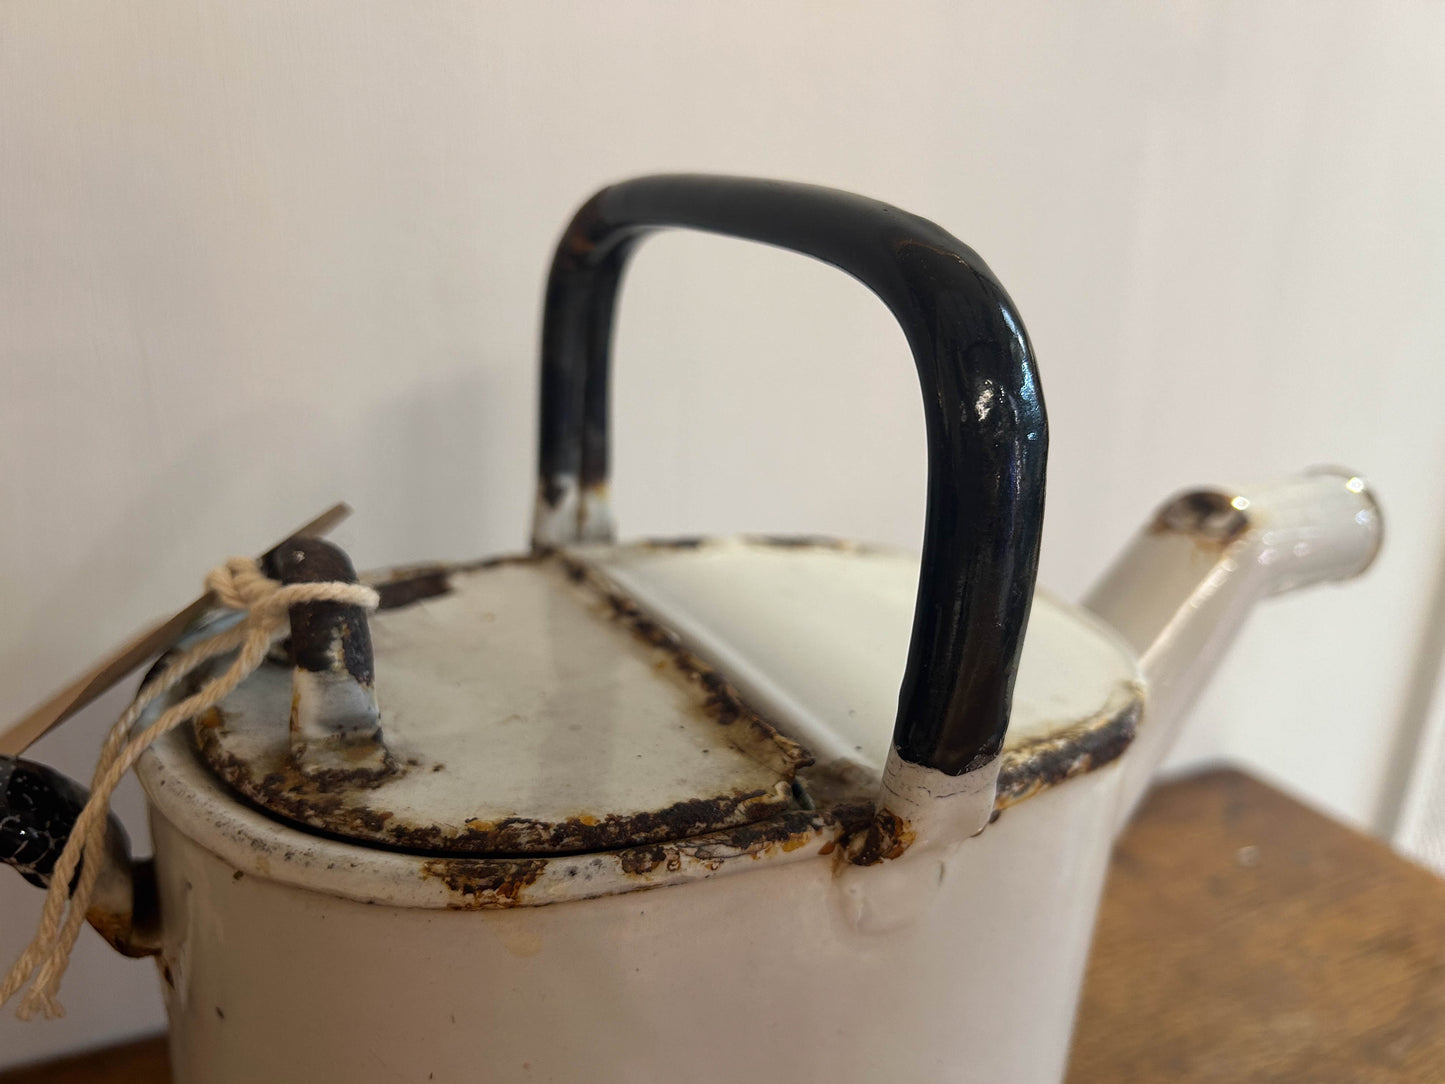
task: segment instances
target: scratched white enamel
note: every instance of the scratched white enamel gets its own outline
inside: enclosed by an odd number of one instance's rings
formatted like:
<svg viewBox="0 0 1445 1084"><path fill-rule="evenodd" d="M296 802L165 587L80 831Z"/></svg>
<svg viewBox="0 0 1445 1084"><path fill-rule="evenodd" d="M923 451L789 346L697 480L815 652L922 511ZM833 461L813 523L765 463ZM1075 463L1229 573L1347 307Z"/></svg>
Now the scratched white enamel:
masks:
<svg viewBox="0 0 1445 1084"><path fill-rule="evenodd" d="M599 594L571 581L556 561L539 561L456 572L452 592L372 615L376 689L386 746L402 769L379 784L346 787L346 807L388 814L384 823L353 819L332 824L323 808L304 818L309 824L389 842L392 829L434 829L443 837L461 837L472 826L518 817L554 825L580 816L594 820L660 811L678 803L718 796L761 793L772 810L790 799L791 763L786 746L744 722L724 726L706 709L707 689L671 664L669 653L642 641L613 616ZM219 728L204 721L197 727L231 764L244 764L247 791L266 805L271 798L254 783L287 766L292 668L268 663L221 704ZM732 810L721 823L734 823L769 811Z"/></svg>
<svg viewBox="0 0 1445 1084"><path fill-rule="evenodd" d="M516 817L551 825L577 819L628 818L698 799L751 793L765 796L689 833L756 818L786 803L791 766L785 749L752 726L718 724L705 710L706 689L629 631L593 587L573 582L554 559L453 572L451 593L377 613L371 620L377 694L387 748L404 769L378 785L349 786L342 814L285 794L282 803L257 782L286 769L293 688L290 668L266 666L221 705L220 726L198 725L213 759L232 765L228 778L261 803L320 828L382 842L416 845L412 828L436 834L435 846L512 851L467 831ZM829 545L781 545L757 539L722 539L684 548L642 544L584 547L568 551L603 576L742 691L747 702L834 773L844 768L867 799L876 790L887 758L913 610L918 561L907 553ZM1123 642L1087 613L1042 594L1036 598L1017 684L1007 749L1120 709L1138 697L1138 669ZM386 815L385 823L354 817L356 810ZM528 853L575 848L532 843Z"/></svg>
<svg viewBox="0 0 1445 1084"><path fill-rule="evenodd" d="M316 887L329 875L322 866L301 886L255 870L257 854L237 860L212 848L215 832L161 791L154 823L165 925L162 970L177 1084L254 1084L261 1081L442 1082L597 1084L680 1084L775 1080L798 1084L1045 1082L1060 1080L1069 1045L1069 1027L1106 862L1118 767L1111 765L1042 794L976 837L941 852L860 869L824 859L742 861L747 874L713 877L678 886L538 907L466 911L399 906L340 898ZM268 857L275 874L295 874L279 846L298 834L283 830ZM876 921L878 909L901 897L905 922Z"/></svg>
<svg viewBox="0 0 1445 1084"><path fill-rule="evenodd" d="M673 551L636 546L588 550L588 557L673 619L724 673L777 701L767 709L794 734L848 753L859 770L852 794L958 807L917 821L919 836L899 858L852 866L825 809L784 814L789 834L758 845L757 829L674 841L640 866L622 851L512 861L426 858L298 830L239 802L200 761L187 734L170 733L142 758L138 774L151 802L163 925L161 958L178 1082L236 1084L258 1080L388 1080L729 1081L759 1077L858 1084L880 1081L1058 1081L1114 827L1167 745L1194 689L1258 597L1360 572L1378 545L1378 515L1344 479L1310 478L1244 492L1249 512L1237 535L1214 539L1181 521L1151 525L1088 600L1121 631L1143 663L1090 616L1041 595L1035 600L1008 746L997 762L1000 781L1056 728L1129 708L1141 671L1151 696L1140 739L1117 760L1096 764L1086 746L1060 740L1063 765L979 833L994 777L981 771L942 780L894 769L879 789L912 598L912 563L895 555L724 543ZM478 586L494 573L460 575L456 605L480 619ZM403 612L422 639L441 599L378 617L378 629ZM389 678L378 663L378 694L387 725ZM378 654L402 649L383 634ZM485 892L462 882L491 875ZM591 646L629 651L605 636ZM812 715L786 710L801 699Z"/></svg>
<svg viewBox="0 0 1445 1084"><path fill-rule="evenodd" d="M761 539L717 539L689 549L642 545L582 548L574 552L606 575L736 684L754 705L823 762L843 759L879 777L887 758L910 635L918 575L917 556L891 550L833 545L804 546L771 544ZM1131 651L1116 634L1090 614L1040 591L1035 597L1016 684L1006 750L1118 708L1119 690L1137 685L1138 671Z"/></svg>

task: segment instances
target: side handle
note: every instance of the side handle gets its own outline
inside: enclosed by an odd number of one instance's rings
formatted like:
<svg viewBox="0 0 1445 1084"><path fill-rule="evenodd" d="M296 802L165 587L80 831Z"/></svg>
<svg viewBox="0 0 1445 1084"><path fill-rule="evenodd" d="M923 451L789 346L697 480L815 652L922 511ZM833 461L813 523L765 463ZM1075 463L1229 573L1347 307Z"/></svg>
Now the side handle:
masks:
<svg viewBox="0 0 1445 1084"><path fill-rule="evenodd" d="M81 785L40 763L0 755L0 861L13 867L29 882L41 888L49 887L52 871L86 802L87 793ZM149 862L135 864L130 860L128 839L117 818L108 816L104 862L86 918L111 945L124 955L138 957L159 953L159 925L153 869Z"/></svg>

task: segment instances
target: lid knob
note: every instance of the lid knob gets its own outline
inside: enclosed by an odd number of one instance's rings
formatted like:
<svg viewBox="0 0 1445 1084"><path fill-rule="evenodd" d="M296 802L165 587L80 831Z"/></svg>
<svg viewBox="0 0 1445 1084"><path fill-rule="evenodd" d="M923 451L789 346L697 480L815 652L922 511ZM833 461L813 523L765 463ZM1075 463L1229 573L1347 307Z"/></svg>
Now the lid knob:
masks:
<svg viewBox="0 0 1445 1084"><path fill-rule="evenodd" d="M392 766L383 738L374 686L374 661L367 614L360 606L320 601L295 604L289 610L290 630L288 649L293 669L290 727L291 756L298 768L311 774L338 768L389 771ZM340 548L322 538L295 538L269 556L267 572L285 584L324 582L358 582L352 562Z"/></svg>

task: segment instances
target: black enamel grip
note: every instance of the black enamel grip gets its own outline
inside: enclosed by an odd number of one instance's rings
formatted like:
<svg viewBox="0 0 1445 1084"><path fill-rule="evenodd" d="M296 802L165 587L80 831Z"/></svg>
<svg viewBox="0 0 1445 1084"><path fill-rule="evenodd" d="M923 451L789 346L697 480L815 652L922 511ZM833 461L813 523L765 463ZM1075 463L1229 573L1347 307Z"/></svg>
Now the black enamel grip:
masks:
<svg viewBox="0 0 1445 1084"><path fill-rule="evenodd" d="M88 794L82 786L51 768L34 762L0 755L0 861L17 869L26 880L38 887L47 887L53 870L63 851L75 822L86 804Z"/></svg>
<svg viewBox="0 0 1445 1084"><path fill-rule="evenodd" d="M640 238L659 228L681 227L734 236L798 251L838 267L868 286L896 316L912 350L923 392L928 450L927 506L917 604L893 740L904 760L958 775L996 754L1002 744L1036 574L1044 502L1047 426L1033 355L1022 321L1002 286L975 253L937 225L886 204L832 189L784 182L699 175L642 177L603 189L580 208L558 245L548 280L542 341L539 524L551 520L550 532L533 543L542 547L610 534L610 527L588 529L585 517L604 501L608 470L608 393L611 337L618 287L629 256Z"/></svg>

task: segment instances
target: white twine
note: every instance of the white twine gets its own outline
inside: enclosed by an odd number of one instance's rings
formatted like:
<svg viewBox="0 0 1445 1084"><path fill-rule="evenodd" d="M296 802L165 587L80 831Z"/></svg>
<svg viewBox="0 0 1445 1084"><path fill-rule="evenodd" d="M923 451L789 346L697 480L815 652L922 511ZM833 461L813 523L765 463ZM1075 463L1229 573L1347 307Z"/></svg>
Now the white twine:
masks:
<svg viewBox="0 0 1445 1084"><path fill-rule="evenodd" d="M30 983L15 1013L26 1021L39 1013L51 1019L65 1015L56 994L90 903L104 859L104 843L111 796L128 770L151 744L167 732L219 703L262 663L273 642L285 636L289 628L288 609L296 603L328 601L375 609L380 599L373 589L359 584L339 582L282 584L265 576L253 558L232 558L206 575L206 585L222 606L246 613L243 621L199 642L179 654L143 686L109 732L98 761L88 799L53 870L36 935L12 967L0 988L0 1007ZM130 730L147 706L174 687L204 661L234 649L238 653L225 672L162 713L150 726L132 738ZM78 866L81 872L73 893L67 890Z"/></svg>

